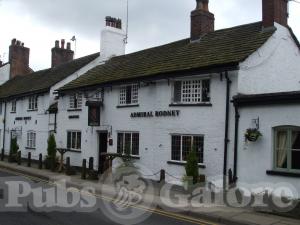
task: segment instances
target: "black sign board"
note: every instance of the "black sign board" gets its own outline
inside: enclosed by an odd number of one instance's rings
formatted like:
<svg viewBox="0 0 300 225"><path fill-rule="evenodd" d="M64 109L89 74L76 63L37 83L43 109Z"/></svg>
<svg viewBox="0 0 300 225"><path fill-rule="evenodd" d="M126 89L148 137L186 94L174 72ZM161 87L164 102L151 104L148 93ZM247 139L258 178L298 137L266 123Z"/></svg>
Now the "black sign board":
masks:
<svg viewBox="0 0 300 225"><path fill-rule="evenodd" d="M89 106L88 107L88 126L100 126L100 106L91 105Z"/></svg>

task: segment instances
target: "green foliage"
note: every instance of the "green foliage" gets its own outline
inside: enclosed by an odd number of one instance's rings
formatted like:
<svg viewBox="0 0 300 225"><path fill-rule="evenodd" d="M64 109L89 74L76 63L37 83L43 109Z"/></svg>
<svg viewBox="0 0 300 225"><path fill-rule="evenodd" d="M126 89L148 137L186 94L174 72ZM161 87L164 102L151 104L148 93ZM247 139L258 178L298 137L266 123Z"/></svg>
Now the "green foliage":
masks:
<svg viewBox="0 0 300 225"><path fill-rule="evenodd" d="M45 161L45 165L47 169L55 170L56 166L58 160L56 156L56 142L54 134L51 134L48 139L47 155Z"/></svg>
<svg viewBox="0 0 300 225"><path fill-rule="evenodd" d="M193 179L193 184L196 184L198 180L199 175L198 166L198 162L196 149L193 147L191 152L189 154L187 159L187 163L185 167L186 172L186 176L188 177L192 177Z"/></svg>
<svg viewBox="0 0 300 225"><path fill-rule="evenodd" d="M12 162L16 162L17 160L17 153L19 149L19 145L17 143L17 138L12 138L11 141L11 143L9 157L9 161Z"/></svg>

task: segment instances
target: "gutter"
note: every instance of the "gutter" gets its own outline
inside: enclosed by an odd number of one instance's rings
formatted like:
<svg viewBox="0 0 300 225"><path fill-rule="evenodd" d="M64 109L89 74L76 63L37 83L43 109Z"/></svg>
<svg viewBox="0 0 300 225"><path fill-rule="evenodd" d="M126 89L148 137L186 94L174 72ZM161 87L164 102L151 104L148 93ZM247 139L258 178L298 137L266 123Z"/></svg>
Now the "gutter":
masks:
<svg viewBox="0 0 300 225"><path fill-rule="evenodd" d="M229 79L228 75L228 71L225 71L226 85L226 106L225 123L225 127L224 146L224 152L223 177L223 188L226 189L227 166L228 150L229 136L229 115L230 97L230 89L232 81Z"/></svg>
<svg viewBox="0 0 300 225"><path fill-rule="evenodd" d="M6 125L6 121L7 107L7 102L5 102L4 117L3 122L4 126L2 127L4 127L3 132L3 146L2 146L4 150L5 146L5 139Z"/></svg>
<svg viewBox="0 0 300 225"><path fill-rule="evenodd" d="M239 126L240 114L238 108L238 107L235 103L234 108L235 106L235 126L234 143L234 154L233 177L233 183L236 183L238 179L237 174L237 170L238 154L238 134Z"/></svg>

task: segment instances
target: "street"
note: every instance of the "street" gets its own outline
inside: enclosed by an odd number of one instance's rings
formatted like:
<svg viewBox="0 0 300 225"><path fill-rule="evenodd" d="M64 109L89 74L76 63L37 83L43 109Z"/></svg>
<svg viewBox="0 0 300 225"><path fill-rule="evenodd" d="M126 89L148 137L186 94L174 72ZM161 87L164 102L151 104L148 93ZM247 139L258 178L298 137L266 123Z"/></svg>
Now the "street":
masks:
<svg viewBox="0 0 300 225"><path fill-rule="evenodd" d="M116 225L120 223L122 224L122 219L119 220L115 218L114 222L110 219L99 209L92 212L59 212L59 210L52 212L37 212L30 209L30 207L26 207L28 212L5 212L5 210L0 213L0 225L44 225L100 225ZM166 212L159 211L161 212L154 212L142 221L136 224L151 225L166 224L179 225L183 225L201 224L206 225L215 223L196 221L191 218L179 215L169 214ZM33 181L25 177L17 176L16 180L24 181L28 182L35 187L41 187L46 188L50 185L44 183ZM0 178L4 179L9 177L16 176L12 173L0 170ZM97 198L97 204L102 204L104 200ZM0 199L3 199L3 191L0 191ZM135 208L131 210L143 210L141 209ZM0 185L0 190L4 188Z"/></svg>

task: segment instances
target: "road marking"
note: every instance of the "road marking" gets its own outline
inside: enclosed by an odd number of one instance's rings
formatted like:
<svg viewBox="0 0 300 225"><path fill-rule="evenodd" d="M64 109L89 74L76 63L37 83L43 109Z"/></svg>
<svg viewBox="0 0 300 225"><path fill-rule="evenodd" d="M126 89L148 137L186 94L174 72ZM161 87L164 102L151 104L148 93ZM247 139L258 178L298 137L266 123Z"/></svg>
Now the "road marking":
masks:
<svg viewBox="0 0 300 225"><path fill-rule="evenodd" d="M175 213L169 212L159 209L152 209L145 207L141 205L135 205L127 204L126 206L137 209L142 210L156 214L182 221L187 222L194 224L201 225L219 225L221 224L212 223L204 220L198 219L188 216L182 215ZM53 186L57 186L58 184L54 182L50 181L28 175L23 174L19 172L11 171L8 169L4 168L0 168L3 172L3 170L9 173L17 175L29 179L27 180L36 181ZM110 197L86 192L82 192L78 189L73 187L71 187L64 189L66 190L74 192L79 192L83 194L93 196L99 199L112 203L115 199Z"/></svg>

